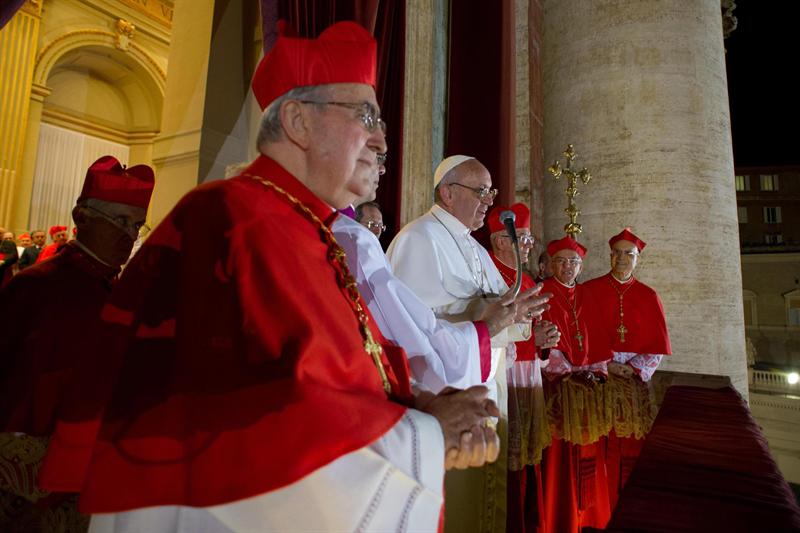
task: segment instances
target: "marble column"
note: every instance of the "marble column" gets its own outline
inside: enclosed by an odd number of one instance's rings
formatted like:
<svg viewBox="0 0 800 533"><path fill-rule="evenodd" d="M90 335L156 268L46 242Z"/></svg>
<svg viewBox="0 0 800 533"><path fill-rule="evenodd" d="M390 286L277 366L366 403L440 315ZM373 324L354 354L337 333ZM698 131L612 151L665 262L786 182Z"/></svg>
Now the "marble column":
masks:
<svg viewBox="0 0 800 533"><path fill-rule="evenodd" d="M658 291L664 301L674 354L661 365L665 370L728 375L739 390L746 394L747 383L737 217L722 23L719 0L704 0L688 3L647 0L605 0L589 4L580 0L544 0L543 37L544 141L545 163L550 164L572 142L575 146L578 167L588 166L594 177L576 199L584 232L578 239L589 248L583 279L600 275L609 269L607 238L629 225L647 244L637 276ZM545 237L551 239L563 236L565 197L565 184L545 175Z"/></svg>

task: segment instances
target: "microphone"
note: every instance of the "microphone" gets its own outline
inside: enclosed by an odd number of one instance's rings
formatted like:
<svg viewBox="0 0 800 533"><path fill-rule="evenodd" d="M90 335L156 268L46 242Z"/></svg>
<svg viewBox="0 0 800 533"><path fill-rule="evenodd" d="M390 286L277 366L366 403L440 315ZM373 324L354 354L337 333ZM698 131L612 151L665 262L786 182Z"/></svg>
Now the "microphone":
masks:
<svg viewBox="0 0 800 533"><path fill-rule="evenodd" d="M516 264L516 278L514 284L510 289L516 298L520 290L522 278L521 275L522 265L515 225L516 214L510 210L506 210L500 213L499 220L503 223L512 243L515 252Z"/></svg>
<svg viewBox="0 0 800 533"><path fill-rule="evenodd" d="M515 222L516 216L514 212L510 210L506 210L501 212L499 217L500 221L504 224L506 230L512 242L516 245L517 243L517 238L515 226Z"/></svg>

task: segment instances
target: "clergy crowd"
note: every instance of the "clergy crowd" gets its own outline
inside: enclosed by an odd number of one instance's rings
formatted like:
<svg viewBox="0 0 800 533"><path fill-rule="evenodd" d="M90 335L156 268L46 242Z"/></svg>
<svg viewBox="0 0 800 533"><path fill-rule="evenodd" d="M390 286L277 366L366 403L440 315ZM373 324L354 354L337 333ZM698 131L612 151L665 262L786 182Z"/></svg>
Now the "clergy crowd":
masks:
<svg viewBox="0 0 800 533"><path fill-rule="evenodd" d="M399 230L385 253L379 240L386 228L376 196L386 158L385 130L375 93L376 41L356 23L341 21L313 40L281 35L257 68L251 87L263 113L256 143L260 156L232 178L205 183L186 194L141 244L155 174L145 164L127 168L108 155L91 164L72 213L77 232L71 241L64 226L53 226L47 246L42 230L8 240L0 298L0 455L21 449L42 449L30 466L34 482L27 487L5 487L0 527L10 531L42 530L48 508L75 528L99 532L360 531L579 531L582 526L604 527L620 485L614 476L595 481L594 498L586 498L580 466L587 457L599 469L619 443L588 447L549 437L547 383L571 383L590 394L615 377L647 383L671 348L659 295L633 275L646 243L628 227L609 239L610 272L584 283L577 282L588 250L570 235L551 241L537 258L526 205L494 206L497 191L487 168L475 157L454 154L441 160L432 177L431 209ZM487 223L491 249L484 248L471 234Z"/></svg>

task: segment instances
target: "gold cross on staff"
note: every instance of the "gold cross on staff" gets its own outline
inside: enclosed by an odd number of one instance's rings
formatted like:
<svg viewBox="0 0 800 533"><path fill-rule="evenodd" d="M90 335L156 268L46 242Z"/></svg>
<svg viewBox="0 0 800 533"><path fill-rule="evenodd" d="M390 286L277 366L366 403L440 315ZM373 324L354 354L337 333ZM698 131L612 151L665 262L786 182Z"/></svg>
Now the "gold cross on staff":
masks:
<svg viewBox="0 0 800 533"><path fill-rule="evenodd" d="M620 342L625 342L625 334L628 330L625 328L624 324L620 323L619 328L618 326L617 331L619 334L620 338Z"/></svg>
<svg viewBox="0 0 800 533"><path fill-rule="evenodd" d="M563 153L566 159L566 165L563 169L560 163L557 159L548 169L557 181L563 174L569 181L566 191L566 195L568 199L568 205L564 212L568 215L570 222L564 226L565 233L575 238L578 234L582 232L582 226L576 222L577 217L581 212L574 202L575 197L579 194L577 187L577 182L579 178L585 185L591 180L592 176L585 167L576 172L572 170L572 163L577 156L574 150L574 146L570 143L567 148Z"/></svg>
<svg viewBox="0 0 800 533"><path fill-rule="evenodd" d="M583 343L582 345L583 336L579 330L574 337L577 340L580 352L581 351L583 351Z"/></svg>

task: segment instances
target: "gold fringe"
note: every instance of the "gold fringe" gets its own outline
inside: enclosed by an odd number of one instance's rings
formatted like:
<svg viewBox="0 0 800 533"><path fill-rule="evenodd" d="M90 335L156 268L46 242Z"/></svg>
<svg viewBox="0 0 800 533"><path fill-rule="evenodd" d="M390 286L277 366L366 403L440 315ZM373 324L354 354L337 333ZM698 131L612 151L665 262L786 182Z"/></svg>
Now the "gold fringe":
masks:
<svg viewBox="0 0 800 533"><path fill-rule="evenodd" d="M620 437L644 438L651 428L669 382L657 379L644 383L637 378L620 377L612 374L605 383L589 388L567 379L551 382L545 379L543 395L530 388L509 388L509 468L518 471L527 464L534 465L541 461L542 453L554 438L580 445L592 444L613 431Z"/></svg>

